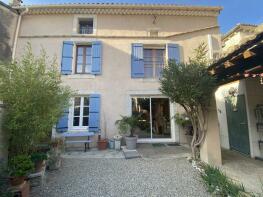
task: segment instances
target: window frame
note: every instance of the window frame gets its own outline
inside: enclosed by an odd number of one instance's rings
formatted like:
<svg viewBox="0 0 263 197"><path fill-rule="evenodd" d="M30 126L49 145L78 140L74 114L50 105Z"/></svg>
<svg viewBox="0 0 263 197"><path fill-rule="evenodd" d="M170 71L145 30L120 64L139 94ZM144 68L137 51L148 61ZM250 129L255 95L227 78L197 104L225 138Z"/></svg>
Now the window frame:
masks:
<svg viewBox="0 0 263 197"><path fill-rule="evenodd" d="M148 50L146 49L153 50L163 50L163 62L162 69L161 69L162 71L165 66L166 61L167 57L167 48L166 46L154 45L144 45L143 48L143 54L144 68L145 71L145 54L144 50ZM151 77L146 77L145 73L147 72L144 72L144 77L142 78L147 79L157 79L161 77L162 76L157 76L157 65L155 61L152 61L154 64L152 64L153 66L152 65L153 72ZM151 59L153 60L154 58L154 56L152 56ZM156 52L154 53L155 55L156 57Z"/></svg>
<svg viewBox="0 0 263 197"><path fill-rule="evenodd" d="M96 35L97 33L97 16L95 15L87 15L83 14L85 15L81 14L83 15L74 15L73 22L73 34L81 36L86 35ZM91 34L80 34L79 31L79 22L80 20L84 20L87 19L93 19L93 33Z"/></svg>
<svg viewBox="0 0 263 197"><path fill-rule="evenodd" d="M89 116L90 118L89 111L90 105L89 99L89 95L77 95L73 97L72 100L73 105L72 106L70 122L70 128L73 130L88 130L89 128ZM76 98L79 97L80 99L80 103L79 108L80 106L80 112L79 116L75 116L74 114L75 110L75 98ZM79 117L79 124L78 126L74 126L74 119L75 117ZM83 126L83 118L86 117L88 117L88 124L87 126ZM88 103L89 105L85 106L84 105L84 99L85 97L88 98ZM84 107L88 107L88 115L86 115L84 116Z"/></svg>
<svg viewBox="0 0 263 197"><path fill-rule="evenodd" d="M74 73L75 74L83 75L92 74L92 44L76 44L75 51L75 58ZM85 66L86 64L86 51L89 46L91 49L91 68L90 72L85 72L84 59L85 61ZM78 62L78 49L79 47L83 47L85 50L83 50L83 55L82 55L83 57L82 62L83 60L82 65L82 72L77 72ZM84 56L84 51L85 51L85 55Z"/></svg>

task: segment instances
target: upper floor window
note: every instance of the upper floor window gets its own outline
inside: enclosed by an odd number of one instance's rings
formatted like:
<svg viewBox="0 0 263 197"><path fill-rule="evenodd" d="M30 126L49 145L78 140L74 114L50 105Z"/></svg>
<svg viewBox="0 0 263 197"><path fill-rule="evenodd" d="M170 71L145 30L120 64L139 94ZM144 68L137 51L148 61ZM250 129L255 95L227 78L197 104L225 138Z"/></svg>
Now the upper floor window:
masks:
<svg viewBox="0 0 263 197"><path fill-rule="evenodd" d="M76 62L76 68L75 72L78 74L86 74L91 73L92 61L92 46L90 45L77 45Z"/></svg>
<svg viewBox="0 0 263 197"><path fill-rule="evenodd" d="M144 78L157 78L161 77L161 73L164 66L165 60L165 49L158 49L144 48L143 52L144 68Z"/></svg>
<svg viewBox="0 0 263 197"><path fill-rule="evenodd" d="M79 33L82 34L93 34L93 18L87 18L83 19L79 19Z"/></svg>

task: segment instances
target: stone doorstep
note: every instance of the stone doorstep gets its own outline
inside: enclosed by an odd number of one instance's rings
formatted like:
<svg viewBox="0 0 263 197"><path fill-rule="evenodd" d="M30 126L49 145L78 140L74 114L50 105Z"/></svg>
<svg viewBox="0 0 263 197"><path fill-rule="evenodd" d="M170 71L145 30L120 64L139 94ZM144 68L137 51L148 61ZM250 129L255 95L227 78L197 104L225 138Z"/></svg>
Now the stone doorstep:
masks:
<svg viewBox="0 0 263 197"><path fill-rule="evenodd" d="M122 146L121 148L125 157L125 159L142 158L140 157L142 157L137 150L129 150L125 147L127 146Z"/></svg>

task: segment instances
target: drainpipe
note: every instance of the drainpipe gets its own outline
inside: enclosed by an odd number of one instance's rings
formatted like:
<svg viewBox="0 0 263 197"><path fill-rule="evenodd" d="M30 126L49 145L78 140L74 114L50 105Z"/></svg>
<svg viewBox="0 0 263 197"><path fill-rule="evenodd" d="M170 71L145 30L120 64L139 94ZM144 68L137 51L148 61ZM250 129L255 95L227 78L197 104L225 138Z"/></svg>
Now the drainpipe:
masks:
<svg viewBox="0 0 263 197"><path fill-rule="evenodd" d="M29 9L27 8L19 14L18 22L17 23L15 35L13 47L12 56L12 61L14 61L16 52L17 44L18 36L20 28L22 16L27 13Z"/></svg>

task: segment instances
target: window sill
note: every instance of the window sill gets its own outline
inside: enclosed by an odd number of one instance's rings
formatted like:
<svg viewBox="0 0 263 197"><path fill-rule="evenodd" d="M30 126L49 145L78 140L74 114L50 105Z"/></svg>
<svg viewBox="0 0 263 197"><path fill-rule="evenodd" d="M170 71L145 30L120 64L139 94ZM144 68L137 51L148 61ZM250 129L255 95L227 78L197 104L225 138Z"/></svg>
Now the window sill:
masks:
<svg viewBox="0 0 263 197"><path fill-rule="evenodd" d="M142 82L159 82L159 78L136 78L138 79L134 78L132 78L138 80Z"/></svg>
<svg viewBox="0 0 263 197"><path fill-rule="evenodd" d="M95 75L91 74L73 74L65 76L70 79L94 79L95 77Z"/></svg>

